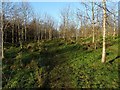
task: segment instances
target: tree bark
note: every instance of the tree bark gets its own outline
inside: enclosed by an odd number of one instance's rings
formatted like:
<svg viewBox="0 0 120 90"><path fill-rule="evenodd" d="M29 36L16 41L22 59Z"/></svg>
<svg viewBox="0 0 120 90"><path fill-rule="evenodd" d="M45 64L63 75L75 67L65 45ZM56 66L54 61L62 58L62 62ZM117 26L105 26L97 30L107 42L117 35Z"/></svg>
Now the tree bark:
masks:
<svg viewBox="0 0 120 90"><path fill-rule="evenodd" d="M27 41L27 31L26 24L26 20L25 22L25 41Z"/></svg>
<svg viewBox="0 0 120 90"><path fill-rule="evenodd" d="M12 33L12 44L14 44L14 20L13 22Z"/></svg>
<svg viewBox="0 0 120 90"><path fill-rule="evenodd" d="M49 32L49 40L53 39L52 38L52 31L50 27Z"/></svg>
<svg viewBox="0 0 120 90"><path fill-rule="evenodd" d="M94 43L95 41L95 36L94 23L94 2L92 2L92 24L93 30L92 28L93 32L93 38L92 42Z"/></svg>
<svg viewBox="0 0 120 90"><path fill-rule="evenodd" d="M47 38L47 31L45 27L45 41Z"/></svg>
<svg viewBox="0 0 120 90"><path fill-rule="evenodd" d="M20 47L22 50L22 46L21 35L21 31L19 31L20 30L19 21L17 26L18 26L17 30L18 28L18 34L19 39Z"/></svg>
<svg viewBox="0 0 120 90"><path fill-rule="evenodd" d="M115 37L116 33L116 20L115 19L116 19L114 14L114 30L113 36Z"/></svg>
<svg viewBox="0 0 120 90"><path fill-rule="evenodd" d="M105 44L106 46L105 40L106 36L105 38L106 34L106 0L101 1L103 2L103 43L102 56L102 63L105 63L106 61L106 47Z"/></svg>
<svg viewBox="0 0 120 90"><path fill-rule="evenodd" d="M3 13L3 1L2 3L1 6L2 4L1 11L1 27L2 39L2 47L1 45L2 49L2 60L4 57L4 44L3 46L4 42L4 29L3 31L4 27L3 29L4 24L3 17L4 19L3 15L4 11Z"/></svg>

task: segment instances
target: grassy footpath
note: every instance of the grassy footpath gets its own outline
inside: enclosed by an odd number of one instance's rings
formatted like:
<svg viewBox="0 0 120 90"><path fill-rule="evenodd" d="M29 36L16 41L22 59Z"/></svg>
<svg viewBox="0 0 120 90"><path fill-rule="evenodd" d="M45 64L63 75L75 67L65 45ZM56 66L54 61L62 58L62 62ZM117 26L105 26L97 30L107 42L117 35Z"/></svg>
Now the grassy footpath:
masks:
<svg viewBox="0 0 120 90"><path fill-rule="evenodd" d="M107 49L107 55L106 60L108 61L104 64L101 63L102 42L102 38L96 44L98 49L94 50L94 44L93 46L91 42L91 38L85 39L81 39L80 38L79 43L74 43L66 42L61 39L49 40L45 41L41 41L39 45L36 43L32 42L24 45L24 49L22 50L18 47L5 46L5 58L3 61L3 87L6 88L22 87L24 88L37 87L41 87L56 88L54 87L63 88L119 88L118 65L119 61L117 60L119 59L118 54L118 38L114 39L110 38L107 38L107 45L106 43Z"/></svg>

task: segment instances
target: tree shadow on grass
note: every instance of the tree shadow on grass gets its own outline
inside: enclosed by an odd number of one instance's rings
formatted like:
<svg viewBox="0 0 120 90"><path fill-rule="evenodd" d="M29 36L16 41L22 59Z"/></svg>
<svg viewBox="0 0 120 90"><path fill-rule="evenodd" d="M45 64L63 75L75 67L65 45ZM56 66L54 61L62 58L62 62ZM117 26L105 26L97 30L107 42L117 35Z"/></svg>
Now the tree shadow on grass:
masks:
<svg viewBox="0 0 120 90"><path fill-rule="evenodd" d="M50 84L49 86L50 80L50 74L51 70L53 70L57 65L61 65L61 64L66 62L67 61L65 55L64 57L63 55L64 59L63 58L61 59L56 57L55 58L56 54L51 52L51 53L46 51L46 52L43 53L41 62L39 63L41 63L44 68L45 66L45 72L47 72L47 75L46 76L42 87L46 88L44 87L49 88L50 88Z"/></svg>
<svg viewBox="0 0 120 90"><path fill-rule="evenodd" d="M116 57L108 62L111 64L115 61L115 60L119 58L120 60L120 56L116 56Z"/></svg>
<svg viewBox="0 0 120 90"><path fill-rule="evenodd" d="M41 59L40 63L42 66L43 67L47 68L46 69L47 75L46 76L42 87L47 88L51 88L50 83L51 83L50 80L50 72L59 65L63 64L64 63L68 62L68 60L69 60L67 56L65 56L65 53L70 52L74 51L73 50L73 48L76 49L73 47L72 46L70 47L59 49L57 49L57 48L51 51L51 49L49 52L49 49L42 51L41 55L42 61ZM53 48L53 46L50 47L50 46L47 48ZM46 48L45 46L44 48Z"/></svg>

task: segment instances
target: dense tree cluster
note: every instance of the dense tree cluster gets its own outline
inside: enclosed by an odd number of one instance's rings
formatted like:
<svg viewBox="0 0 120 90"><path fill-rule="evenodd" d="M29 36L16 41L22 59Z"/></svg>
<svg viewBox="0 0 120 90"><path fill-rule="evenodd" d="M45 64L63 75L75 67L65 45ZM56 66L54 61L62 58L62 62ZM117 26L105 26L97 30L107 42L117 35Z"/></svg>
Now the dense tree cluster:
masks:
<svg viewBox="0 0 120 90"><path fill-rule="evenodd" d="M54 20L54 18L47 14L44 14L46 15L40 17L36 15L35 14L32 9L32 8L28 2L10 3L12 2L2 2L1 4L2 8L1 9L1 15L0 13L1 19L1 30L3 34L3 42L6 43L11 43L14 45L19 45L22 49L22 44L26 42L33 41L37 41L58 38L62 38L65 40L73 40L71 39L75 38L74 40L78 41L78 38L83 38L91 37L93 38L92 42L94 43L96 42L98 37L102 35L102 31L103 29L102 27L106 25L106 34L109 35L113 35L113 36L117 35L118 31L117 30L117 15L116 4L112 3L115 5L110 7L108 6L102 6L105 5L105 4L101 2L84 3L80 3L80 4L84 9L84 11L79 8L76 8L76 10L72 10L70 6L69 6L60 12L61 20L60 25L57 25L57 21ZM104 16L106 21L104 21L103 16L104 13L106 15ZM105 10L103 13L103 9ZM102 1L105 2L104 0Z"/></svg>

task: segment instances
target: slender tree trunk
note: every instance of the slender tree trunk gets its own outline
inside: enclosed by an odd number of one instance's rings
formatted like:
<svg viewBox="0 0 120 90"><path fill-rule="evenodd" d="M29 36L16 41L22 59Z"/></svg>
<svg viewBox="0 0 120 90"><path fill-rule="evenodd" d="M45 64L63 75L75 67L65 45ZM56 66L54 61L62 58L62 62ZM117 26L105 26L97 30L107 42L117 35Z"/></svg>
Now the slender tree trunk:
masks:
<svg viewBox="0 0 120 90"><path fill-rule="evenodd" d="M103 43L102 56L102 63L105 63L106 61L106 46L104 45L106 45L105 41L106 31L106 0L101 1L103 2L103 15L104 13L103 18Z"/></svg>
<svg viewBox="0 0 120 90"><path fill-rule="evenodd" d="M2 33L2 60L4 57L4 44L3 46L4 41L4 37L3 34L4 36L4 32L3 29L2 31L3 27L1 27Z"/></svg>
<svg viewBox="0 0 120 90"><path fill-rule="evenodd" d="M47 32L45 27L45 41L47 38Z"/></svg>
<svg viewBox="0 0 120 90"><path fill-rule="evenodd" d="M93 32L93 38L92 42L94 43L95 41L95 36L94 23L94 2L92 2L92 22L93 30L92 28Z"/></svg>
<svg viewBox="0 0 120 90"><path fill-rule="evenodd" d="M38 35L38 43L40 43L40 35Z"/></svg>
<svg viewBox="0 0 120 90"><path fill-rule="evenodd" d="M16 29L16 25L15 24L16 34L16 43L18 43L18 36L19 38L18 33L18 29Z"/></svg>
<svg viewBox="0 0 120 90"><path fill-rule="evenodd" d="M77 35L77 28L75 32L75 36L76 42L78 40Z"/></svg>
<svg viewBox="0 0 120 90"><path fill-rule="evenodd" d="M51 40L51 37L50 32L51 32L49 28L49 40Z"/></svg>
<svg viewBox="0 0 120 90"><path fill-rule="evenodd" d="M22 43L24 40L24 25L22 23Z"/></svg>
<svg viewBox="0 0 120 90"><path fill-rule="evenodd" d="M53 39L52 38L52 31L53 30L49 29L49 40Z"/></svg>
<svg viewBox="0 0 120 90"><path fill-rule="evenodd" d="M37 38L38 36L38 46L39 48L40 40L40 26L38 25L36 25L38 33Z"/></svg>
<svg viewBox="0 0 120 90"><path fill-rule="evenodd" d="M58 38L62 38L60 36L60 31L58 31Z"/></svg>
<svg viewBox="0 0 120 90"><path fill-rule="evenodd" d="M83 23L82 22L82 16L81 19L81 34L82 38L84 36L83 33L84 35L84 30L82 30Z"/></svg>
<svg viewBox="0 0 120 90"><path fill-rule="evenodd" d="M88 29L85 27L85 29L84 29L84 38L86 38L86 30ZM85 25L86 26L86 25Z"/></svg>
<svg viewBox="0 0 120 90"><path fill-rule="evenodd" d="M4 37L4 42L7 42L7 30L3 32L5 33Z"/></svg>
<svg viewBox="0 0 120 90"><path fill-rule="evenodd" d="M84 29L83 34L84 32L84 38L86 38L86 34L87 26L87 17L86 19L84 15L84 21L85 19L86 23L84 23Z"/></svg>
<svg viewBox="0 0 120 90"><path fill-rule="evenodd" d="M2 60L4 57L4 44L3 46L4 42L4 29L3 31L4 27L3 29L4 24L3 17L4 19L3 12L4 14L3 9L3 3L2 1L1 13L1 27L2 39L2 43L1 41L2 45Z"/></svg>
<svg viewBox="0 0 120 90"><path fill-rule="evenodd" d="M23 23L24 27L24 35L23 33L24 37L23 36L25 43L27 40L27 29L26 25L27 19L28 18L27 15L28 9L28 5L27 4L29 3L22 2L22 8L23 18L24 22L23 20L24 25Z"/></svg>
<svg viewBox="0 0 120 90"><path fill-rule="evenodd" d="M21 37L21 33L19 23L18 24L18 34L20 46L21 50L22 48L22 44Z"/></svg>
<svg viewBox="0 0 120 90"><path fill-rule="evenodd" d="M23 44L22 46L24 39L24 32L23 23L22 26L22 31L21 35L22 37L20 39L20 44L22 50L23 46Z"/></svg>
<svg viewBox="0 0 120 90"><path fill-rule="evenodd" d="M39 30L38 37L38 47L40 51L40 32Z"/></svg>
<svg viewBox="0 0 120 90"><path fill-rule="evenodd" d="M41 33L40 37L41 35L41 41L43 38L42 29L40 35Z"/></svg>
<svg viewBox="0 0 120 90"><path fill-rule="evenodd" d="M25 41L27 41L27 33L26 22L25 23Z"/></svg>
<svg viewBox="0 0 120 90"><path fill-rule="evenodd" d="M79 33L77 29L76 30L75 34L76 36L76 43L78 41L78 37Z"/></svg>
<svg viewBox="0 0 120 90"><path fill-rule="evenodd" d="M14 44L14 23L13 21L12 33L12 44Z"/></svg>
<svg viewBox="0 0 120 90"><path fill-rule="evenodd" d="M114 31L113 35L115 38L116 32L116 23L115 20L116 22L115 18L116 19L114 14Z"/></svg>
<svg viewBox="0 0 120 90"><path fill-rule="evenodd" d="M61 35L64 40L65 40L65 32L66 24L64 14L63 16L63 26L62 31L62 35Z"/></svg>
<svg viewBox="0 0 120 90"><path fill-rule="evenodd" d="M63 32L63 39L66 40L65 38L66 36L66 27L64 25Z"/></svg>
<svg viewBox="0 0 120 90"><path fill-rule="evenodd" d="M65 28L63 31L63 38L65 41Z"/></svg>

